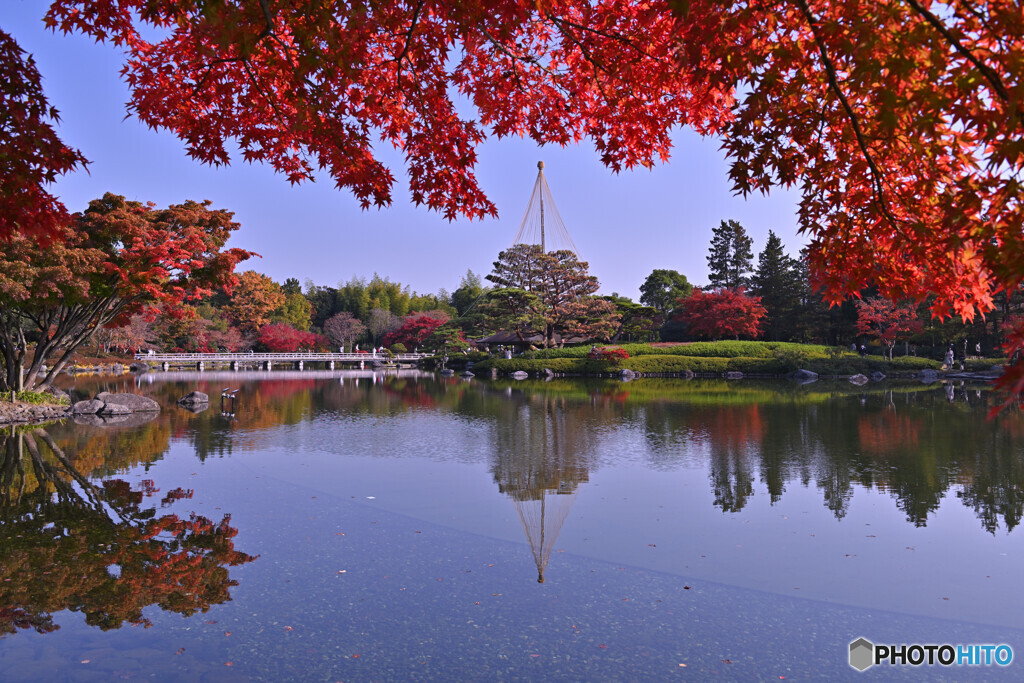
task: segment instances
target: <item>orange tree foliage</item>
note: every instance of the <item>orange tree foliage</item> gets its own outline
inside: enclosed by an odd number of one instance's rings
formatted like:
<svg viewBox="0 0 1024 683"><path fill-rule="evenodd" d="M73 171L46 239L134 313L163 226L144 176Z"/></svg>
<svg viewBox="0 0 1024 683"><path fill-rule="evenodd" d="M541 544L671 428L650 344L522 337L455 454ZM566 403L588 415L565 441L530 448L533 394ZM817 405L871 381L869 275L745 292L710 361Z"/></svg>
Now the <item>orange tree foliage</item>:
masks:
<svg viewBox="0 0 1024 683"><path fill-rule="evenodd" d="M251 270L238 274L237 282L233 288L230 302L225 307L225 312L243 333L254 333L264 326L271 322L271 314L285 304L287 298L279 285L266 275Z"/></svg>
<svg viewBox="0 0 1024 683"><path fill-rule="evenodd" d="M916 308L911 305L901 306L881 296L868 300L858 299L856 303L858 316L856 327L858 334L876 337L887 347L889 359L892 360L894 346L901 336L911 333L917 333L923 331L923 325L918 318Z"/></svg>
<svg viewBox="0 0 1024 683"><path fill-rule="evenodd" d="M390 204L393 176L372 154L376 137L405 153L413 199L447 215L483 216L496 212L473 176L477 146L488 136L524 135L545 144L593 140L604 162L615 171L668 157L671 129L682 124L722 137L735 189L743 193L796 185L801 189L799 224L810 236L809 262L815 279L835 302L875 284L886 298L921 300L933 293L932 313L968 317L991 310L994 292L1017 287L1024 279L1024 205L1019 174L1024 164L1024 18L1013 0L880 0L872 3L799 0L765 3L728 0L565 0L557 3L514 0L392 0L380 3L326 3L319 0L228 0L214 4L192 0L55 0L45 19L52 28L112 42L126 50L125 77L132 91L129 109L147 124L175 131L196 159L217 164L229 162L228 141L239 141L244 159L266 161L296 183L323 166L339 186L352 190L364 206ZM452 99L465 97L476 110L464 114ZM1020 347L1024 334L1010 337Z"/></svg>
<svg viewBox="0 0 1024 683"><path fill-rule="evenodd" d="M209 202L188 201L162 210L109 193L91 202L88 209L60 226L52 243L44 247L35 236L16 234L0 244L0 353L4 362L6 387L19 389L48 384L66 364L72 352L87 341L99 327L120 325L150 306L160 305L166 314L172 314L182 302L211 294L216 287L231 286L235 264L252 254L241 249L223 249L230 233L238 227L229 211L208 209ZM52 356L54 363L42 371Z"/></svg>
<svg viewBox="0 0 1024 683"><path fill-rule="evenodd" d="M767 312L760 303L760 297L749 296L742 287L734 289L718 289L708 293L696 288L689 297L678 300L679 311L672 317L678 321L686 323L688 334L699 337L718 339L725 337L757 339L761 332L761 322Z"/></svg>

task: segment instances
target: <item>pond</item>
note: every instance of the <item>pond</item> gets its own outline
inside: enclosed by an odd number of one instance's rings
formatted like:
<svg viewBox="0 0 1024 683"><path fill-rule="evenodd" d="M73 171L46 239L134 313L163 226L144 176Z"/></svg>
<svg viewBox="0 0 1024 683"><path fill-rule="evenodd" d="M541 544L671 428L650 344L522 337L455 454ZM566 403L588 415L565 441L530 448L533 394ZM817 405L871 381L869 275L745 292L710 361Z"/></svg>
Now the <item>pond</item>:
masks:
<svg viewBox="0 0 1024 683"><path fill-rule="evenodd" d="M810 383L701 380L569 381L470 381L411 372L151 373L138 378L79 378L69 388L80 399L104 390L144 393L164 406L158 417L141 424L53 424L35 429L4 429L0 441L0 666L6 681L211 680L595 680L888 678L923 674L912 667L876 666L861 674L849 666L849 643L862 636L873 643L1003 644L1024 653L1021 521L1024 503L1024 415L1015 410L989 422L985 416L997 399L981 384ZM952 680L1014 675L1017 664L929 668L927 676ZM210 408L194 414L174 402L194 388L211 394ZM226 387L238 390L233 401L218 398Z"/></svg>

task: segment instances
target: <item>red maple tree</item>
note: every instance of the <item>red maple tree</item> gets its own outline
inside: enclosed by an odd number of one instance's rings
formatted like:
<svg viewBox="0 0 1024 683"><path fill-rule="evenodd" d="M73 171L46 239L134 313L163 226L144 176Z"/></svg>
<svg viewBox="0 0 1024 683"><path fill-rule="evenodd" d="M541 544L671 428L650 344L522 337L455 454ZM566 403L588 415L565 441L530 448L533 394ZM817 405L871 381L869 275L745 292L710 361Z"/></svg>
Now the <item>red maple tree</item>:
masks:
<svg viewBox="0 0 1024 683"><path fill-rule="evenodd" d="M741 287L734 289L723 288L707 292L695 288L689 296L678 300L679 311L673 316L676 321L687 323L689 334L694 336L715 339L730 337L737 339L741 337L756 338L761 334L761 321L766 314L766 310L760 303L760 297L750 296Z"/></svg>
<svg viewBox="0 0 1024 683"><path fill-rule="evenodd" d="M53 241L44 246L38 237L17 233L0 242L0 353L4 361L6 387L19 390L49 384L67 363L72 353L102 327L126 325L132 315L159 304L165 316L186 315L183 302L212 294L217 287L231 288L235 264L253 255L249 251L223 248L232 231L238 228L229 211L209 209L209 202L189 202L160 209L109 193L90 203L88 210L57 226Z"/></svg>
<svg viewBox="0 0 1024 683"><path fill-rule="evenodd" d="M856 327L857 333L878 338L887 348L889 360L893 359L893 348L900 337L910 333L917 333L923 331L923 323L919 320L915 307L911 305L900 305L883 297L877 297L869 300L857 299L856 304L858 316Z"/></svg>
<svg viewBox="0 0 1024 683"><path fill-rule="evenodd" d="M268 351L273 352L291 353L303 349L308 350L326 348L328 342L322 335L298 330L285 323L274 323L263 326L259 332L258 343Z"/></svg>
<svg viewBox="0 0 1024 683"><path fill-rule="evenodd" d="M87 163L81 153L63 144L52 126L59 121L57 110L49 106L42 90L40 75L32 58L26 55L10 35L0 29L0 151L0 216L0 240L21 232L47 237L53 237L69 216L65 206L44 188L59 176Z"/></svg>
<svg viewBox="0 0 1024 683"><path fill-rule="evenodd" d="M408 349L414 349L420 346L440 327L449 319L446 314L438 312L432 315L426 313L420 314L412 313L406 317L401 327L385 336L383 342L384 347L389 347L397 343L401 343Z"/></svg>

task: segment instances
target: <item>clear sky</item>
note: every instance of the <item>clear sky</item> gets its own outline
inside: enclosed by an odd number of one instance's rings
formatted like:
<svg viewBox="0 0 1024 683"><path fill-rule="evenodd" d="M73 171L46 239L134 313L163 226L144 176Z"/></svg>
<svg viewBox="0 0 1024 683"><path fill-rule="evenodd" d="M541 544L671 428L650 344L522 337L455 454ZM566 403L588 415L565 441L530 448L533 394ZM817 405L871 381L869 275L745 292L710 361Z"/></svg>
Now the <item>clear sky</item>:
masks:
<svg viewBox="0 0 1024 683"><path fill-rule="evenodd" d="M78 36L54 35L41 25L47 3L36 0L1 0L0 25L35 57L49 102L60 110L59 134L66 143L81 150L90 161L89 169L65 176L52 188L72 212L84 209L89 201L108 191L163 206L191 199L211 199L213 207L232 210L241 226L228 245L257 251L263 258L248 261L242 268L259 270L281 283L288 276L332 286L356 276L379 274L423 294L455 289L467 269L486 276L499 251L511 245L533 189L537 160L545 160L545 174L563 220L590 272L598 277L603 295L615 292L638 300L638 288L653 269L675 269L699 286L707 283L706 257L713 227L725 219L737 219L754 239L755 258L771 229L794 257L806 240L796 233L796 193L777 190L769 197L735 197L730 190L725 159L717 141L679 130L674 136L676 147L669 164L615 175L603 166L589 141L571 148L539 147L530 140L490 140L479 148L478 179L499 211L499 219L449 221L410 202L400 155L382 144L378 149L396 177L392 208L362 211L351 194L335 189L329 177L294 187L267 167L235 161L231 167L211 168L190 159L172 132L150 130L134 119L124 119L128 90L119 78L120 54L115 48Z"/></svg>

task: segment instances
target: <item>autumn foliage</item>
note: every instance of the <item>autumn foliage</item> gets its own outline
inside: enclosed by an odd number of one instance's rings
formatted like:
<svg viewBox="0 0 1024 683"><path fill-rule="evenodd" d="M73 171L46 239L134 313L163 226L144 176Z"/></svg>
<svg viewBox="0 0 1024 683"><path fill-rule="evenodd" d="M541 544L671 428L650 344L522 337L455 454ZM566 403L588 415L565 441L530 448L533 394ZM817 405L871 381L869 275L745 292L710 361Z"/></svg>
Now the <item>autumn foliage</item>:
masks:
<svg viewBox="0 0 1024 683"><path fill-rule="evenodd" d="M328 341L322 336L314 333L297 330L287 324L279 323L264 325L259 331L258 344L270 352L280 352L285 353L306 350L322 349L327 347Z"/></svg>
<svg viewBox="0 0 1024 683"><path fill-rule="evenodd" d="M49 106L43 93L40 75L32 58L27 56L10 35L0 29L0 151L0 236L0 240L16 234L30 234L42 237L58 237L59 230L68 221L68 213L64 205L44 188L63 174L85 165L86 161L81 153L64 145L57 136L53 126L59 121L56 109Z"/></svg>
<svg viewBox="0 0 1024 683"><path fill-rule="evenodd" d="M856 327L858 333L878 338L888 349L889 360L892 360L893 349L898 339L907 334L923 331L923 326L917 315L915 307L908 305L901 305L879 296L869 300L858 299L856 303L858 315Z"/></svg>
<svg viewBox="0 0 1024 683"><path fill-rule="evenodd" d="M131 111L149 126L174 131L197 160L227 164L236 143L244 160L268 163L294 183L309 178L321 167L365 206L390 204L394 177L374 154L374 145L394 146L404 153L412 199L450 217L496 214L474 175L477 147L489 136L526 136L541 143L593 142L605 164L615 171L667 159L675 127L721 136L735 190L743 194L796 186L800 190L799 222L810 238L808 259L814 279L836 303L873 285L890 300L930 301L933 314L971 319L994 308L993 295L1017 290L1024 278L1024 193L1019 177L1024 167L1024 27L1018 3L914 0L866 3L799 0L769 4L720 0L570 0L554 3L490 0L391 1L372 4L290 0L206 3L189 0L55 0L44 20L57 31L82 33L123 48ZM39 83L24 67L22 53L8 49L0 55L13 79L0 84L6 102L26 101L44 113L42 92L14 84ZM39 192L49 173L71 169L79 158L33 124L54 151L10 190ZM41 195L27 213L45 215L53 203ZM47 221L18 226L37 233ZM19 146L20 157L42 147Z"/></svg>
<svg viewBox="0 0 1024 683"><path fill-rule="evenodd" d="M232 232L239 227L229 211L209 209L209 202L188 201L162 209L108 193L58 228L52 243L45 245L35 236L18 233L0 243L0 352L4 361L6 386L18 389L48 383L63 369L73 351L91 338L97 327L126 325L132 316L157 306L169 317L188 315L186 303L232 285L235 264L252 256L250 251L224 247ZM37 342L32 356L27 353L29 338Z"/></svg>
<svg viewBox="0 0 1024 683"><path fill-rule="evenodd" d="M408 349L414 349L419 347L440 327L448 320L447 315L442 314L438 315L418 314L413 313L406 317L401 327L385 336L383 342L384 347L389 347L394 344L402 344Z"/></svg>
<svg viewBox="0 0 1024 683"><path fill-rule="evenodd" d="M767 312L760 303L760 297L750 296L741 287L736 289L720 289L707 292L695 288L690 296L678 301L679 308L673 319L687 324L689 335L710 339L733 338L757 338L761 332L761 322Z"/></svg>

